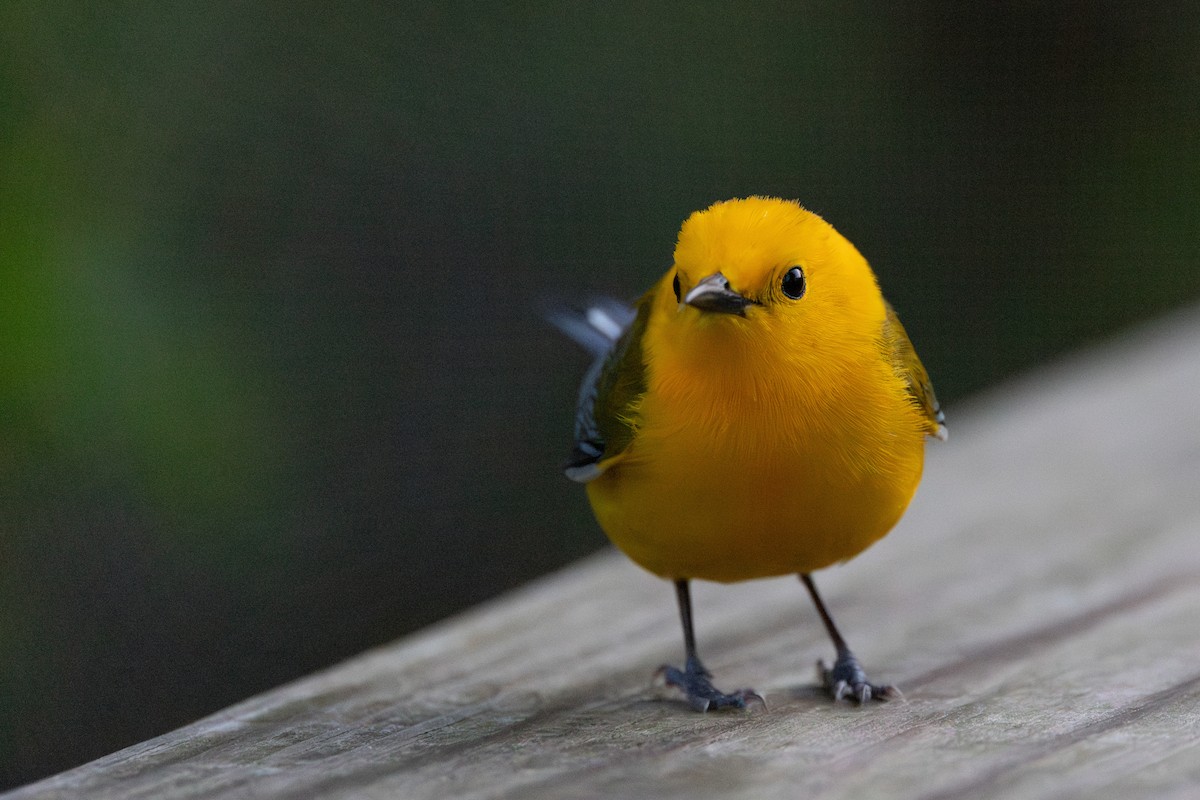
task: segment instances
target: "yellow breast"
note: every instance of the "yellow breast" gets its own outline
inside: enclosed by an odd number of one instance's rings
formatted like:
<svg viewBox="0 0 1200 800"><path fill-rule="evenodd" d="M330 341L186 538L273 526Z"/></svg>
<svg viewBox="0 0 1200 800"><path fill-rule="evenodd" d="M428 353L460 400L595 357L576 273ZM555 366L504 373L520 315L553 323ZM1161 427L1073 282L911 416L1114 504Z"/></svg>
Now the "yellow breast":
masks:
<svg viewBox="0 0 1200 800"><path fill-rule="evenodd" d="M923 460L923 434L901 385L880 360L878 368L858 376L851 369L835 383L828 378L822 387L798 386L784 375L751 375L730 366L696 376L665 360L651 367L637 438L620 460L587 487L598 521L615 544L641 566L664 577L732 581L815 570L856 555L887 532L899 519L919 483Z"/></svg>

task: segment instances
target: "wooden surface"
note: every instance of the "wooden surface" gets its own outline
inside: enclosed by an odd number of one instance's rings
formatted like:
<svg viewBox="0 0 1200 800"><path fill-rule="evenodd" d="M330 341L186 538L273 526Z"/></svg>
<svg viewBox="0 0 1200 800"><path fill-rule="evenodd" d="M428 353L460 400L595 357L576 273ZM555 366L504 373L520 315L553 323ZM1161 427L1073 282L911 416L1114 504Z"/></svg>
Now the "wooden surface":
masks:
<svg viewBox="0 0 1200 800"><path fill-rule="evenodd" d="M931 446L925 481L908 516L887 539L850 564L817 575L833 613L874 679L898 683L907 700L862 708L830 702L815 691L813 663L831 649L801 586L793 578L695 589L700 652L724 688L754 686L767 697L768 711L699 715L650 679L659 663L680 660L681 644L671 587L609 552L462 616L171 733L6 795L16 798L462 798L643 797L729 798L1200 797L1200 314L1193 310L949 411L951 441Z"/></svg>

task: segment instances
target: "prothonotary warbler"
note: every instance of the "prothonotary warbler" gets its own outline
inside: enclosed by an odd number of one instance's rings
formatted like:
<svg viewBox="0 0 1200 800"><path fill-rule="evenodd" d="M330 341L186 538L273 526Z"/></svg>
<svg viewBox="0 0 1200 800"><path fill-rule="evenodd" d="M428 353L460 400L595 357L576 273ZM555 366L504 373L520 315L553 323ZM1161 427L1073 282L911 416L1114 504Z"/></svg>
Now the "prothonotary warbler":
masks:
<svg viewBox="0 0 1200 800"><path fill-rule="evenodd" d="M913 496L922 473L925 437L946 438L944 420L926 371L864 257L826 221L792 201L751 196L719 203L689 216L679 232L672 266L631 310L612 301L597 302L583 312L554 311L552 321L596 355L579 395L573 450L565 474L584 484L597 520L614 544L643 568L675 583L686 649L684 667L662 667L667 684L683 689L695 709L741 708L762 697L749 688L726 694L715 688L696 650L689 586L692 579L728 582L796 573L806 587L837 651L833 665L817 664L825 686L834 699L882 700L898 694L894 687L871 684L819 596L810 573L853 557L886 534L898 521Z"/></svg>

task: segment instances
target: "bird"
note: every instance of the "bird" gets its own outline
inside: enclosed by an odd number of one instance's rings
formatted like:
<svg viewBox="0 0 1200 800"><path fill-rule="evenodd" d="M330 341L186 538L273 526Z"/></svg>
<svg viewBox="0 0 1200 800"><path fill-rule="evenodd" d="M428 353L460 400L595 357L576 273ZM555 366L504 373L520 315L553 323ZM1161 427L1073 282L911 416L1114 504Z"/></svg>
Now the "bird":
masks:
<svg viewBox="0 0 1200 800"><path fill-rule="evenodd" d="M658 673L698 711L745 707L764 698L752 689L719 691L697 652L690 587L697 580L725 583L796 574L806 589L836 650L833 665L817 662L819 679L833 700L886 700L901 695L895 686L872 684L831 617L811 573L850 559L887 534L906 510L922 476L925 440L947 438L946 422L927 372L864 256L823 218L792 200L754 195L720 202L690 214L679 230L671 266L632 307L603 297L580 309L556 308L549 320L594 356L578 393L572 450L563 472L584 485L596 520L613 544L639 566L674 584L684 639L684 666L663 665Z"/></svg>

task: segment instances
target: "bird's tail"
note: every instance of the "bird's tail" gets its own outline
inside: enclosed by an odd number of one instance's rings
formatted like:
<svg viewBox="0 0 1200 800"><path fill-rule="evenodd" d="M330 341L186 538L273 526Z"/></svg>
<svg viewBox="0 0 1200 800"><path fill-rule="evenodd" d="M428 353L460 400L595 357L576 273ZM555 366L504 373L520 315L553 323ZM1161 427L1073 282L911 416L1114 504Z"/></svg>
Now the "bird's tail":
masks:
<svg viewBox="0 0 1200 800"><path fill-rule="evenodd" d="M596 357L604 356L634 320L636 313L631 307L610 298L598 297L591 300L583 310L562 305L549 305L544 312L547 320L575 342Z"/></svg>

